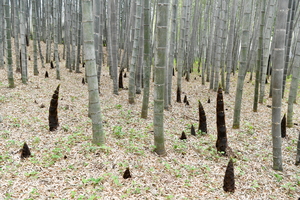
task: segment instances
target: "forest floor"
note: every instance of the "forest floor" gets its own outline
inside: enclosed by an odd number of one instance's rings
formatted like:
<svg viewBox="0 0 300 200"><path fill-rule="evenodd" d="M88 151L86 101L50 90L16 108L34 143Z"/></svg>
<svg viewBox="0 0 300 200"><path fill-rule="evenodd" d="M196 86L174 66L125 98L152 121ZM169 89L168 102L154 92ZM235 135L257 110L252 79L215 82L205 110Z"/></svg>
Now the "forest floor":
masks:
<svg viewBox="0 0 300 200"><path fill-rule="evenodd" d="M217 137L216 124L216 92L209 90L209 84L201 85L201 79L196 71L192 73L190 82L183 81L183 96L187 95L190 106L175 102L176 89L174 83L172 94L172 106L169 111L165 111L164 127L167 155L163 157L157 156L153 151L153 83L150 92L149 117L141 120L142 95L136 95L136 103L132 105L128 103L128 90L120 90L118 95L113 94L112 81L109 76L107 66L103 67L101 78L101 106L107 145L101 147L91 144L92 134L91 121L88 117L88 97L87 84L83 85L81 81L85 73L70 73L65 67L65 61L60 62L61 80L55 80L56 72L47 63L45 68L39 67L39 76L33 76L33 54L28 62L29 70L29 80L27 85L22 84L19 73L14 73L16 87L12 89L8 88L7 74L5 69L0 69L0 111L3 121L0 125L0 199L196 199L298 199L300 195L300 167L295 166L296 150L299 126L287 129L287 138L282 140L283 172L272 170L271 108L266 106L273 104L268 97L269 83L266 87L266 101L258 106L258 112L252 112L254 81L249 81L249 74L245 81L242 104L240 129L232 129L236 82L237 75L231 78L231 94L224 94L225 109L228 143L234 153L235 193L227 193L223 191L223 180L229 158L218 154L215 147ZM52 95L58 84L61 84L58 105L59 129L49 133L48 118L48 109ZM207 118L208 134L204 135L190 136L191 123L197 130L198 124L198 99L202 102ZM25 141L29 145L32 156L21 161L19 152ZM300 124L300 107L295 103L294 110L294 122ZM283 100L282 116L287 110L288 89ZM133 178L123 179L123 173L128 166ZM187 133L187 141L178 140L183 130ZM128 78L124 78L125 87L128 87ZM50 78L45 78L46 69ZM209 97L212 103L206 103ZM289 89L290 78L286 88ZM175 84L176 78L172 77Z"/></svg>

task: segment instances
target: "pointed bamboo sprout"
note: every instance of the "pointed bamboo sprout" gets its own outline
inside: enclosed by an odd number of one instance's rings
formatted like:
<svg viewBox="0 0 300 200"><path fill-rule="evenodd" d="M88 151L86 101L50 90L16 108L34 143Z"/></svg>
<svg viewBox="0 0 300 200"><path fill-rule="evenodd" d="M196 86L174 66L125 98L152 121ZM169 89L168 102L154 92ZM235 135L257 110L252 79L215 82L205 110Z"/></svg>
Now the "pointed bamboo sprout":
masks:
<svg viewBox="0 0 300 200"><path fill-rule="evenodd" d="M234 167L232 159L230 159L227 166L225 174L223 188L225 192L232 192L232 194L235 190L235 186L234 171Z"/></svg>
<svg viewBox="0 0 300 200"><path fill-rule="evenodd" d="M180 138L180 140L186 140L187 139L186 135L184 131L183 130Z"/></svg>
<svg viewBox="0 0 300 200"><path fill-rule="evenodd" d="M191 135L196 136L195 128L194 127L192 123L191 128Z"/></svg>
<svg viewBox="0 0 300 200"><path fill-rule="evenodd" d="M285 113L281 121L281 137L284 138L286 137L286 123L287 123L286 119L286 115Z"/></svg>
<svg viewBox="0 0 300 200"><path fill-rule="evenodd" d="M127 167L123 175L123 178L126 179L131 178L131 176L130 172L129 167Z"/></svg>
<svg viewBox="0 0 300 200"><path fill-rule="evenodd" d="M53 94L52 97L50 104L49 111L49 118L48 116L49 124L49 130L51 131L55 131L59 125L57 111L58 104L58 100L59 90L60 84L59 84Z"/></svg>
<svg viewBox="0 0 300 200"><path fill-rule="evenodd" d="M24 144L21 150L21 159L27 158L31 156L31 153L29 148L26 142L24 142Z"/></svg>
<svg viewBox="0 0 300 200"><path fill-rule="evenodd" d="M199 109L198 107L199 113L199 123L198 132L200 129L201 133L207 133L207 128L206 115L203 107L200 101L198 101L199 103Z"/></svg>
<svg viewBox="0 0 300 200"><path fill-rule="evenodd" d="M217 129L218 135L216 145L218 153L219 152L226 154L227 142L226 126L225 119L224 105L223 98L222 88L220 86L218 90L216 111L217 115Z"/></svg>

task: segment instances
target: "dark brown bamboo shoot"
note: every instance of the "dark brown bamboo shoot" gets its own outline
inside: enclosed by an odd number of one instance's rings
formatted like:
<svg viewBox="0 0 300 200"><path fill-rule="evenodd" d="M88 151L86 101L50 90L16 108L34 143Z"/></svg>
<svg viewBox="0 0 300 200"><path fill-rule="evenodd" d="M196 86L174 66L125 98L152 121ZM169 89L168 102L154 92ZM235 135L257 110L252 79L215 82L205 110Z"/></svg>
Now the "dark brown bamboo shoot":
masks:
<svg viewBox="0 0 300 200"><path fill-rule="evenodd" d="M127 167L123 175L123 178L126 179L131 178L131 173L130 175L129 167Z"/></svg>
<svg viewBox="0 0 300 200"><path fill-rule="evenodd" d="M21 159L27 158L31 156L31 153L29 148L26 142L24 142L24 144L21 150Z"/></svg>
<svg viewBox="0 0 300 200"><path fill-rule="evenodd" d="M29 39L27 33L25 36L26 44L26 46L29 46Z"/></svg>
<svg viewBox="0 0 300 200"><path fill-rule="evenodd" d="M198 132L200 129L201 133L207 133L207 126L206 115L203 107L200 101L198 101L199 103L198 109L199 111L199 121Z"/></svg>
<svg viewBox="0 0 300 200"><path fill-rule="evenodd" d="M225 173L223 188L225 192L232 192L232 194L235 190L235 185L234 172L234 168L232 159L230 159L227 166Z"/></svg>
<svg viewBox="0 0 300 200"><path fill-rule="evenodd" d="M185 105L189 106L190 105L188 99L185 103Z"/></svg>
<svg viewBox="0 0 300 200"><path fill-rule="evenodd" d="M181 103L181 91L179 87L177 87L177 96L176 101L177 103Z"/></svg>
<svg viewBox="0 0 300 200"><path fill-rule="evenodd" d="M50 65L51 69L54 69L54 65L52 61L50 61Z"/></svg>
<svg viewBox="0 0 300 200"><path fill-rule="evenodd" d="M295 165L300 165L300 132L298 129L299 137L298 135L297 149L296 161Z"/></svg>
<svg viewBox="0 0 300 200"><path fill-rule="evenodd" d="M119 75L119 88L123 88L122 89L124 88L123 83L123 70L120 70Z"/></svg>
<svg viewBox="0 0 300 200"><path fill-rule="evenodd" d="M49 130L51 131L55 131L59 125L58 118L58 114L57 110L58 104L58 100L59 90L60 84L59 84L53 94L52 97L50 104L49 111L49 118L48 116L49 124Z"/></svg>
<svg viewBox="0 0 300 200"><path fill-rule="evenodd" d="M285 113L281 121L281 137L284 138L286 137L286 126L287 122L286 119L286 115Z"/></svg>
<svg viewBox="0 0 300 200"><path fill-rule="evenodd" d="M221 153L226 154L227 142L227 135L226 130L225 117L224 106L222 89L223 88L219 87L217 97L216 114L217 112L217 138L216 147L218 152L223 152Z"/></svg>
<svg viewBox="0 0 300 200"><path fill-rule="evenodd" d="M186 103L187 101L187 96L185 94L184 98L183 103Z"/></svg>
<svg viewBox="0 0 300 200"><path fill-rule="evenodd" d="M192 123L191 128L191 135L196 136L195 128L194 127Z"/></svg>
<svg viewBox="0 0 300 200"><path fill-rule="evenodd" d="M187 138L185 132L183 131L181 135L180 140L186 140Z"/></svg>

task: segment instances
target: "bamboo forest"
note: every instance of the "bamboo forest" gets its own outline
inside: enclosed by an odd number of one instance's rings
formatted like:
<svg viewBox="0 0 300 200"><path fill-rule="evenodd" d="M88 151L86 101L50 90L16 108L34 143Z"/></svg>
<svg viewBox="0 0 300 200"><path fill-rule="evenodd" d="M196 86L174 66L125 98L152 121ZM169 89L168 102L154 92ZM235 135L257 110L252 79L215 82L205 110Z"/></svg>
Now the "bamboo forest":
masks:
<svg viewBox="0 0 300 200"><path fill-rule="evenodd" d="M200 199L207 200L300 199L300 96L299 92L300 50L300 6L298 0L1 0L0 11L0 199L72 199L89 200L104 199L108 200L129 199L169 200Z"/></svg>

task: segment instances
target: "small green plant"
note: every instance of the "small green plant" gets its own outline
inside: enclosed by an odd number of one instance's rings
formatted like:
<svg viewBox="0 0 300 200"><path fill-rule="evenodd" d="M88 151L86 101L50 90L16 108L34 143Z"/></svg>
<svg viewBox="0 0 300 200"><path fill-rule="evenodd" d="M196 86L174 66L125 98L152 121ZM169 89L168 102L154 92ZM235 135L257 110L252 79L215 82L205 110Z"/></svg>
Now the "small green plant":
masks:
<svg viewBox="0 0 300 200"><path fill-rule="evenodd" d="M71 195L70 193L71 198L75 198L76 194L76 191L71 191Z"/></svg>
<svg viewBox="0 0 300 200"><path fill-rule="evenodd" d="M114 184L118 185L116 186L121 186L120 181L118 176L112 176L112 177Z"/></svg>
<svg viewBox="0 0 300 200"><path fill-rule="evenodd" d="M33 139L33 143L39 143L41 139L39 137L35 136Z"/></svg>
<svg viewBox="0 0 300 200"><path fill-rule="evenodd" d="M260 187L257 181L258 180L254 180L252 183L252 186L251 187L255 189Z"/></svg>
<svg viewBox="0 0 300 200"><path fill-rule="evenodd" d="M164 165L166 168L167 169L171 170L169 169L171 169L171 165L169 163L165 162Z"/></svg>
<svg viewBox="0 0 300 200"><path fill-rule="evenodd" d="M246 122L245 127L246 125L247 131L247 133L252 134L254 133L254 127L250 122Z"/></svg>
<svg viewBox="0 0 300 200"><path fill-rule="evenodd" d="M77 99L79 98L75 96L71 96L71 101L73 102Z"/></svg>
<svg viewBox="0 0 300 200"><path fill-rule="evenodd" d="M10 131L6 130L4 130L0 132L4 132L1 134L1 136L3 139L8 139L9 137Z"/></svg>
<svg viewBox="0 0 300 200"><path fill-rule="evenodd" d="M4 199L11 199L12 197L12 193L5 193L5 197L7 197Z"/></svg>
<svg viewBox="0 0 300 200"><path fill-rule="evenodd" d="M293 148L292 146L287 146L286 149L290 151L294 149Z"/></svg>
<svg viewBox="0 0 300 200"><path fill-rule="evenodd" d="M33 156L29 158L30 162L33 164L39 164L39 160L35 157Z"/></svg>
<svg viewBox="0 0 300 200"><path fill-rule="evenodd" d="M94 178L84 179L81 181L85 184L89 184L96 185L100 183L101 183L101 181L105 178L102 177L98 177L100 178Z"/></svg>
<svg viewBox="0 0 300 200"><path fill-rule="evenodd" d="M291 191L295 191L297 186L289 182L290 183L287 183L283 185L280 186L284 188L287 190L288 190L289 194Z"/></svg>
<svg viewBox="0 0 300 200"><path fill-rule="evenodd" d="M113 129L113 135L117 138L119 139L124 137L125 136L125 132L122 131L122 127L120 126L114 126Z"/></svg>
<svg viewBox="0 0 300 200"><path fill-rule="evenodd" d="M173 146L173 147L175 151L180 153L182 154L186 154L187 150L187 146L185 142L180 141L176 141L174 145Z"/></svg>
<svg viewBox="0 0 300 200"><path fill-rule="evenodd" d="M60 148L54 148L52 151L51 157L53 161L54 159L54 161L58 160L63 157L63 153L62 155L63 150Z"/></svg>
<svg viewBox="0 0 300 200"><path fill-rule="evenodd" d="M38 177L36 175L39 173L35 171L30 171L32 172L25 172L25 174L24 175L28 177Z"/></svg>
<svg viewBox="0 0 300 200"><path fill-rule="evenodd" d="M280 182L283 178L283 176L275 173L274 175L278 182Z"/></svg>
<svg viewBox="0 0 300 200"><path fill-rule="evenodd" d="M71 169L75 169L74 165L69 165L68 168Z"/></svg>
<svg viewBox="0 0 300 200"><path fill-rule="evenodd" d="M115 106L115 108L120 109L122 108L122 105L118 104Z"/></svg>
<svg viewBox="0 0 300 200"><path fill-rule="evenodd" d="M5 102L6 101L6 97L4 96L0 96L0 102Z"/></svg>
<svg viewBox="0 0 300 200"><path fill-rule="evenodd" d="M29 193L32 195L36 197L40 196L40 193L39 193L37 188L33 188L31 192Z"/></svg>
<svg viewBox="0 0 300 200"><path fill-rule="evenodd" d="M108 146L104 145L100 146L99 145L99 149L103 152L107 154L109 154L111 152L112 148Z"/></svg>
<svg viewBox="0 0 300 200"><path fill-rule="evenodd" d="M62 128L65 132L68 132L70 129L71 128L67 125L63 125Z"/></svg>
<svg viewBox="0 0 300 200"><path fill-rule="evenodd" d="M166 199L171 199L169 200L174 199L174 195L170 195L166 196Z"/></svg>

